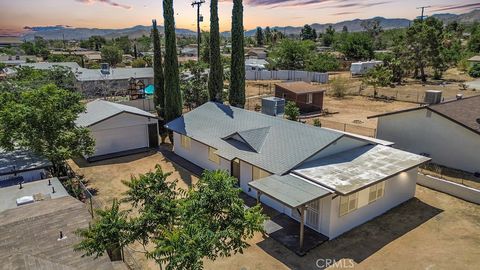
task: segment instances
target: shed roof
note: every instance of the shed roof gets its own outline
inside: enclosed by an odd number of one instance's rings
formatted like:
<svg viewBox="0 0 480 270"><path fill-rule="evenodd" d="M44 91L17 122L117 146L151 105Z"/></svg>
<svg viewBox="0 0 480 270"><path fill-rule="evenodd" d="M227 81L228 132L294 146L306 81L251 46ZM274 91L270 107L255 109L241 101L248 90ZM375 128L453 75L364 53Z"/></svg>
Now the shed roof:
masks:
<svg viewBox="0 0 480 270"><path fill-rule="evenodd" d="M276 83L275 85L283 88L291 92L298 94L302 94L319 92L323 92L326 90L321 87L322 86L316 85L312 85L312 84L301 81L295 81L297 82L292 82Z"/></svg>
<svg viewBox="0 0 480 270"><path fill-rule="evenodd" d="M335 191L345 195L355 192L361 189L396 175L401 172L407 171L430 160L430 158L414 154L382 145L367 145L320 159L314 160L301 165L294 173Z"/></svg>
<svg viewBox="0 0 480 270"><path fill-rule="evenodd" d="M19 172L45 168L52 166L52 163L47 159L41 156L35 154L30 151L21 149L16 149L12 151L7 151L0 148L0 175L9 174Z"/></svg>
<svg viewBox="0 0 480 270"><path fill-rule="evenodd" d="M110 70L110 74L106 75L102 74L100 69L90 69L80 68L75 71L75 75L78 81L87 81L110 80L127 80L131 78L135 78L139 79L146 78L153 78L153 68L149 67L150 68L113 68Z"/></svg>
<svg viewBox="0 0 480 270"><path fill-rule="evenodd" d="M75 122L79 126L88 127L96 124L102 121L124 112L146 117L156 118L156 116L150 113L137 108L121 104L106 101L97 99L97 100L90 102L86 104L86 112L80 114Z"/></svg>
<svg viewBox="0 0 480 270"><path fill-rule="evenodd" d="M286 175L282 176L272 175L265 178L249 182L249 186L283 203L292 208L296 208L317 199L333 193L334 192L309 181L293 175Z"/></svg>

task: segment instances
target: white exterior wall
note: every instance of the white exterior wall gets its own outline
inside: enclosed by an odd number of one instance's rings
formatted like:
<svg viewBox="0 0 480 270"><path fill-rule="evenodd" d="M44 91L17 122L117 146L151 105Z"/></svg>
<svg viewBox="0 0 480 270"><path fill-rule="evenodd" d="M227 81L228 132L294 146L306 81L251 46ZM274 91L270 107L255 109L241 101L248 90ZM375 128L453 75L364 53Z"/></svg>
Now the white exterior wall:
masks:
<svg viewBox="0 0 480 270"><path fill-rule="evenodd" d="M109 154L128 150L137 149L149 146L148 128L148 124L158 123L157 119L140 116L128 113L122 113L118 115L94 125L89 128L96 144L94 156Z"/></svg>
<svg viewBox="0 0 480 270"><path fill-rule="evenodd" d="M331 200L331 208L328 234L323 233L332 239L351 229L368 221L384 213L390 209L414 197L417 177L417 167L407 172L402 173L389 179L385 180L385 185L384 196L369 204L368 203L368 198L369 188L360 191L358 200L359 208L342 216L339 216L340 202L340 196L335 197L335 199Z"/></svg>
<svg viewBox="0 0 480 270"><path fill-rule="evenodd" d="M210 161L208 157L208 146L192 139L191 138L191 142L190 149L186 149L182 147L181 142L181 135L177 133L174 133L174 152L180 156L200 167L204 169L211 170L225 170L229 172L231 168L230 161L220 157L220 164Z"/></svg>
<svg viewBox="0 0 480 270"><path fill-rule="evenodd" d="M480 135L473 132L433 112L431 113L431 117L427 117L427 109L418 110L379 117L378 121L377 138L391 141L395 143L394 147L417 154L424 153L428 153L435 163L470 172L480 171Z"/></svg>

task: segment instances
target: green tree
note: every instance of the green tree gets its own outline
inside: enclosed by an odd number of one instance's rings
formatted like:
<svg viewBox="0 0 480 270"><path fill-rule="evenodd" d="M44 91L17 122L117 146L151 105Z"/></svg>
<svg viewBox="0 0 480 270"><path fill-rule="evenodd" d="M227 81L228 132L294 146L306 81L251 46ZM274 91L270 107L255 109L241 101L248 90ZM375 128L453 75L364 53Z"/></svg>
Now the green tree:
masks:
<svg viewBox="0 0 480 270"><path fill-rule="evenodd" d="M118 64L122 62L122 58L123 54L122 50L115 46L103 46L101 50L101 54L102 60L108 63L112 66L116 66Z"/></svg>
<svg viewBox="0 0 480 270"><path fill-rule="evenodd" d="M478 24L475 25L477 26L472 27L472 29L470 37L468 41L468 49L472 52L476 53L480 53L480 25Z"/></svg>
<svg viewBox="0 0 480 270"><path fill-rule="evenodd" d="M202 62L206 63L210 63L210 32L202 31L201 51L201 53L200 57Z"/></svg>
<svg viewBox="0 0 480 270"><path fill-rule="evenodd" d="M165 116L164 112L165 108L165 82L163 65L162 61L161 42L156 20L152 20L152 33L154 56L153 54L154 86L154 105L156 109L158 115L160 119L159 121L160 133L163 144L167 133L164 127L165 121Z"/></svg>
<svg viewBox="0 0 480 270"><path fill-rule="evenodd" d="M229 101L230 105L237 107L243 108L245 104L245 64L244 39L243 16L243 7L242 0L234 0L232 14L232 45L230 78Z"/></svg>
<svg viewBox="0 0 480 270"><path fill-rule="evenodd" d="M265 43L265 37L263 31L261 27L257 27L255 35L256 45L259 46L263 46Z"/></svg>
<svg viewBox="0 0 480 270"><path fill-rule="evenodd" d="M141 35L143 36L141 37L136 40L137 42L137 46L138 52L147 52L151 50L152 48L152 39L153 37L145 35Z"/></svg>
<svg viewBox="0 0 480 270"><path fill-rule="evenodd" d="M21 49L28 55L35 55L43 57L45 59L47 59L50 53L48 47L48 43L43 37L35 36L33 42L25 42L21 45Z"/></svg>
<svg viewBox="0 0 480 270"><path fill-rule="evenodd" d="M330 25L326 28L325 33L323 36L323 42L324 46L330 47L333 43L335 38L335 30L332 25Z"/></svg>
<svg viewBox="0 0 480 270"><path fill-rule="evenodd" d="M208 100L208 75L205 71L208 66L206 63L194 61L188 61L184 66L185 70L191 74L191 77L185 78L181 80L180 87L182 91L184 103L190 110L199 106L207 102Z"/></svg>
<svg viewBox="0 0 480 270"><path fill-rule="evenodd" d="M36 89L29 90L18 93L10 92L0 92L0 147L10 150L19 147L27 149L44 156L53 163L55 172L59 172L64 161L75 156L94 154L94 141L90 136L88 129L76 126L74 122L80 113L86 110L79 93L63 90L52 84L48 84Z"/></svg>
<svg viewBox="0 0 480 270"><path fill-rule="evenodd" d="M96 35L89 37L88 40L82 40L80 43L80 47L82 48L100 51L101 47L106 44L106 41L104 37Z"/></svg>
<svg viewBox="0 0 480 270"><path fill-rule="evenodd" d="M305 24L301 31L301 32L300 36L302 40L310 40L314 41L317 39L317 35L316 30L309 25L307 24Z"/></svg>
<svg viewBox="0 0 480 270"><path fill-rule="evenodd" d="M345 24L342 29L342 33L348 33L349 31L348 32L348 28Z"/></svg>
<svg viewBox="0 0 480 270"><path fill-rule="evenodd" d="M180 88L179 75L176 40L174 15L173 0L164 0L163 3L165 38L165 45L166 49L165 56L165 69L164 73L165 83L165 115L164 119L166 124L171 121L182 115L182 105ZM170 142L173 143L173 133L169 131Z"/></svg>
<svg viewBox="0 0 480 270"><path fill-rule="evenodd" d="M267 44L271 44L272 42L272 32L269 26L268 25L265 29L264 33L265 39L265 43Z"/></svg>
<svg viewBox="0 0 480 270"><path fill-rule="evenodd" d="M115 38L114 41L114 45L121 49L122 50L124 54L131 54L132 52L132 43L128 37L129 36L120 36L122 37Z"/></svg>
<svg viewBox="0 0 480 270"><path fill-rule="evenodd" d="M311 56L307 63L306 68L307 71L322 72L334 71L339 69L340 68L340 64L336 57L334 55L327 53L318 53L320 54L315 54Z"/></svg>
<svg viewBox="0 0 480 270"><path fill-rule="evenodd" d="M102 216L100 220L96 220L94 225L82 232L83 239L76 247L90 255L96 255L112 245L105 243L108 239L115 247L137 242L145 247L150 246L154 249L145 252L147 257L153 259L160 265L165 265L167 269L202 269L204 259L216 260L219 256L227 257L238 252L242 252L248 245L247 240L253 237L254 233L262 231L265 218L261 213L260 205L250 208L245 208L243 201L239 196L241 190L235 187L236 179L224 171L206 171L195 185L187 191L181 189L176 186L177 181L168 181L167 177L171 175L162 171L158 164L155 171L147 173L123 182L128 188L123 202L128 203L137 210L138 214L130 218L114 213L105 216L120 217L120 222L116 219L112 222ZM98 226L113 223L111 227L116 228L119 233L104 240L98 239L104 234L109 234L110 226ZM102 245L96 243L97 238Z"/></svg>
<svg viewBox="0 0 480 270"><path fill-rule="evenodd" d="M279 44L274 47L269 57L270 63L273 68L277 69L300 70L305 69L315 47L315 45L311 40L304 41L300 41L288 39L283 39Z"/></svg>
<svg viewBox="0 0 480 270"><path fill-rule="evenodd" d="M380 39L379 38L380 36L383 32L383 28L380 23L380 20L375 18L376 19L367 20L362 22L361 25L373 41L374 47L374 48L379 49L381 49L381 45L379 43Z"/></svg>
<svg viewBox="0 0 480 270"><path fill-rule="evenodd" d="M429 62L433 69L434 73L433 77L436 79L441 79L444 71L448 70L448 64L446 60L444 40L443 22L433 17L428 17L424 22L426 26L426 36L428 37L427 42L427 49L428 54Z"/></svg>
<svg viewBox="0 0 480 270"><path fill-rule="evenodd" d="M480 76L480 64L476 63L478 64L474 64L470 69L468 74L472 77L475 78L479 78Z"/></svg>
<svg viewBox="0 0 480 270"><path fill-rule="evenodd" d="M357 60L370 60L374 55L373 44L372 40L369 36L364 33L355 32L353 33L347 33L344 40L340 41L340 44L338 45L339 49L347 58Z"/></svg>
<svg viewBox="0 0 480 270"><path fill-rule="evenodd" d="M138 58L139 59L134 59L131 64L133 68L144 68L147 64L145 60L144 59Z"/></svg>
<svg viewBox="0 0 480 270"><path fill-rule="evenodd" d="M330 85L332 93L332 96L338 98L343 98L347 94L348 86L349 83L347 79L343 77L338 77L330 81Z"/></svg>
<svg viewBox="0 0 480 270"><path fill-rule="evenodd" d="M288 101L285 107L285 114L287 118L288 119L294 121L298 121L298 117L300 116L300 110L295 103L296 102Z"/></svg>
<svg viewBox="0 0 480 270"><path fill-rule="evenodd" d="M219 21L218 18L218 0L211 0L210 9L210 60L210 68L208 85L209 93L209 99L212 101L222 102L223 88L223 67L221 62L220 45Z"/></svg>
<svg viewBox="0 0 480 270"><path fill-rule="evenodd" d="M391 83L393 75L391 70L383 66L377 66L374 68L369 70L363 78L362 80L364 84L368 85L373 87L374 91L374 98L377 98L378 94L378 87L383 87L387 86Z"/></svg>

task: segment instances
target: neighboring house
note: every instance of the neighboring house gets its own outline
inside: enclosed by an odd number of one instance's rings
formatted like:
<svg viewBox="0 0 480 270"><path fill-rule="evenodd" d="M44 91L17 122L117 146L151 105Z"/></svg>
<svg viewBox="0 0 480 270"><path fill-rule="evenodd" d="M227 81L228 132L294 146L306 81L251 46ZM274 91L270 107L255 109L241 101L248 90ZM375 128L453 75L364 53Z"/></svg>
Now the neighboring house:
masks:
<svg viewBox="0 0 480 270"><path fill-rule="evenodd" d="M250 48L252 49L247 49L247 51L245 55L247 59L261 59L265 60L267 57L267 53L265 49L263 48Z"/></svg>
<svg viewBox="0 0 480 270"><path fill-rule="evenodd" d="M80 68L79 64L75 62L39 62L37 63L30 63L22 64L21 67L30 67L34 69L45 70L51 69L56 66L66 67L72 69L72 71Z"/></svg>
<svg viewBox="0 0 480 270"><path fill-rule="evenodd" d="M7 151L0 148L0 186L2 186L2 181L14 179L27 182L43 179L47 176L47 170L53 165L50 161L43 157L36 155L29 151L20 149L16 149L12 151Z"/></svg>
<svg viewBox="0 0 480 270"><path fill-rule="evenodd" d="M323 105L324 93L325 91L323 87L318 85L314 85L301 81L296 82L291 82L279 83L275 84L275 96L280 98L284 98L288 101L292 101L295 102L302 112L307 112L320 111L323 109Z"/></svg>
<svg viewBox="0 0 480 270"><path fill-rule="evenodd" d="M359 75L363 75L367 73L370 70L374 68L379 65L382 65L383 63L382 61L378 61L372 60L373 61L362 62L358 62L352 63L350 69L352 76Z"/></svg>
<svg viewBox="0 0 480 270"><path fill-rule="evenodd" d="M74 251L74 246L82 239L74 233L81 228L88 228L91 217L83 203L69 196L58 179L53 178L45 180L24 184L21 190L17 185L4 188L0 188L0 255L1 269L54 269L63 270L114 269L113 264L105 254L96 259L92 257L82 257L83 253Z"/></svg>
<svg viewBox="0 0 480 270"><path fill-rule="evenodd" d="M9 67L11 67L21 65L27 63L28 61L32 61L36 62L37 61L37 57L33 55L17 55L13 56L9 55L0 55L0 63L2 63Z"/></svg>
<svg viewBox="0 0 480 270"><path fill-rule="evenodd" d="M134 107L100 100L96 100L86 104L86 112L80 114L77 120L75 121L76 125L89 128L92 136L95 140L95 153L91 156L84 157L89 161L95 161L147 151L148 149L158 147L159 142L158 135L158 121L156 116L152 114Z"/></svg>
<svg viewBox="0 0 480 270"><path fill-rule="evenodd" d="M198 50L196 46L195 47L191 46L187 46L187 47L182 48L180 54L181 56L192 57L196 57L198 54Z"/></svg>
<svg viewBox="0 0 480 270"><path fill-rule="evenodd" d="M248 71L260 71L267 70L267 65L269 64L266 60L260 59L245 59L245 70Z"/></svg>
<svg viewBox="0 0 480 270"><path fill-rule="evenodd" d="M7 47L18 47L24 42L19 38L21 37L5 36L0 36L0 48Z"/></svg>
<svg viewBox="0 0 480 270"><path fill-rule="evenodd" d="M389 147L390 143L312 126L301 123L211 102L209 102L166 124L167 128L174 132L174 153L207 170L222 169L239 179L238 185L247 194L260 200L267 205L292 218L297 220L331 239L383 213L414 196L416 184L418 166L428 161L428 158Z"/></svg>
<svg viewBox="0 0 480 270"><path fill-rule="evenodd" d="M476 64L480 64L480 55L475 55L477 56L474 56L470 58L467 60L469 63L471 67Z"/></svg>
<svg viewBox="0 0 480 270"><path fill-rule="evenodd" d="M368 118L378 118L377 131L377 137L383 139L395 142L395 147L407 151L428 156L432 158L432 162L449 167L471 172L480 172L480 95L432 105L418 107L371 116Z"/></svg>

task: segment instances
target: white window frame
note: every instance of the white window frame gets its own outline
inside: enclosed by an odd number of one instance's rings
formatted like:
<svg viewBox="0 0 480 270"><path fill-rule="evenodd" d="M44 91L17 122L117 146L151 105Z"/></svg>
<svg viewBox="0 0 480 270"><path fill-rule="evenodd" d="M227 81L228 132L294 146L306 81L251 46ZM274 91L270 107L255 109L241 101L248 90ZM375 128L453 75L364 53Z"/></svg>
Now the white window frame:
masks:
<svg viewBox="0 0 480 270"><path fill-rule="evenodd" d="M369 204L374 202L379 199L383 197L385 192L385 181L383 181L381 182L369 187Z"/></svg>
<svg viewBox="0 0 480 270"><path fill-rule="evenodd" d="M344 196L340 196L339 211L339 215L340 217L345 215L357 209L358 209L358 198L359 192L357 192L350 195ZM342 211L342 207L346 202L346 209L343 209Z"/></svg>
<svg viewBox="0 0 480 270"><path fill-rule="evenodd" d="M219 156L214 152L218 150L212 147L209 147L208 150L208 158L210 161L215 163L219 165L220 163L220 156Z"/></svg>
<svg viewBox="0 0 480 270"><path fill-rule="evenodd" d="M256 180L261 179L267 177L271 175L270 173L260 168L253 165L252 166L252 180Z"/></svg>
<svg viewBox="0 0 480 270"><path fill-rule="evenodd" d="M313 102L313 93L308 93L307 95L307 99L306 103L308 104L312 104Z"/></svg>
<svg viewBox="0 0 480 270"><path fill-rule="evenodd" d="M191 138L187 136L180 134L181 138L181 144L184 149L190 149L191 147Z"/></svg>

